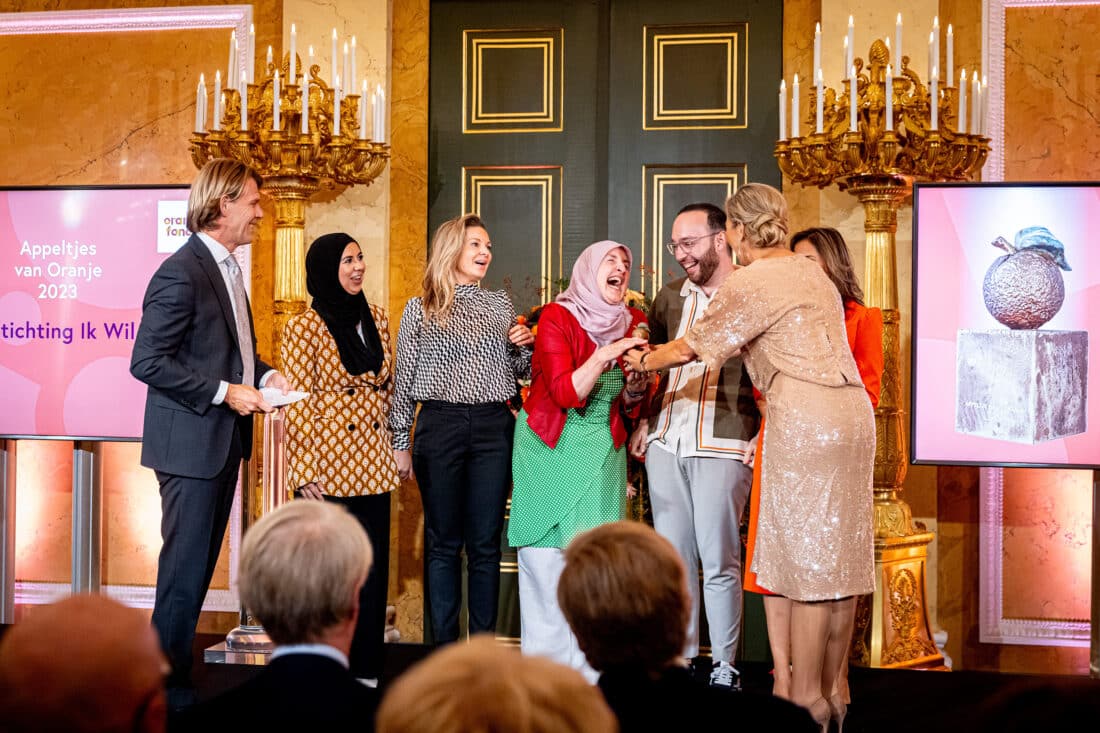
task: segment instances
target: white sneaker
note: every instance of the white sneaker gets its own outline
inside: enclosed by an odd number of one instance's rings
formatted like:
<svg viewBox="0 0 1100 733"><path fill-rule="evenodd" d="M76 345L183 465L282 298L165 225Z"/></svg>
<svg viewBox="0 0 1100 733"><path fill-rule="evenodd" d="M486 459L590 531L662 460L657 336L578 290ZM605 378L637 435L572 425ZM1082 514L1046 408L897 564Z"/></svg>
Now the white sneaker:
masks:
<svg viewBox="0 0 1100 733"><path fill-rule="evenodd" d="M709 686L732 691L741 690L740 672L728 662L720 661L714 663L709 680Z"/></svg>

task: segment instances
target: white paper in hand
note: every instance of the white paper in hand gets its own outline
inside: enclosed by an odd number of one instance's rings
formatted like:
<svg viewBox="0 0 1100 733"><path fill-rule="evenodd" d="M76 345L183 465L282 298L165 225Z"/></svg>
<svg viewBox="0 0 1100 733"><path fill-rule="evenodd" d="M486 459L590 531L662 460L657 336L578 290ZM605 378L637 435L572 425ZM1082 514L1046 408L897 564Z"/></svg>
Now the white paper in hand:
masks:
<svg viewBox="0 0 1100 733"><path fill-rule="evenodd" d="M279 389L272 387L265 387L260 389L261 394L265 400L274 407L279 407L294 403L309 396L309 393L300 391L288 391L285 395Z"/></svg>

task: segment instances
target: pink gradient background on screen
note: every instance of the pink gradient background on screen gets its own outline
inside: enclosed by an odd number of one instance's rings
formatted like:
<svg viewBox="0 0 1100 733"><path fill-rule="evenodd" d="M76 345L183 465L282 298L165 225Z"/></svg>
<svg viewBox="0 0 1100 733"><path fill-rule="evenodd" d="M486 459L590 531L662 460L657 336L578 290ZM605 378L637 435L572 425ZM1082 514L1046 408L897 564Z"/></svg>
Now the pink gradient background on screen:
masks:
<svg viewBox="0 0 1100 733"><path fill-rule="evenodd" d="M918 187L916 192L914 314L914 461L933 463L1100 465L1100 393L1095 386L1100 378L1100 335L1090 326L1100 320L1100 251L1093 245L1100 232L1100 187L1021 185ZM999 235L1012 243L1018 230L1033 226L1046 226L1063 244L1071 272L1062 272L1066 291L1063 307L1041 330L1089 330L1087 431L1081 434L1031 445L967 435L955 432L956 379L956 343L958 330L1008 330L990 315L983 302L982 285L987 269L1005 252L991 245Z"/></svg>
<svg viewBox="0 0 1100 733"><path fill-rule="evenodd" d="M145 389L128 371L133 342L130 338L107 339L103 323L140 323L142 297L151 275L168 254L157 252L158 200L187 200L188 189L144 189L72 189L0 191L0 323L23 325L26 321L74 328L72 344L43 339L0 339L0 400L0 434L134 439L141 436ZM95 256L51 256L35 259L19 253L23 243L56 244L63 240L96 246ZM100 279L50 277L45 270L49 261L70 265L98 264L104 271ZM76 299L39 299L39 283L75 283L78 295ZM43 277L19 277L16 266L42 265ZM89 322L97 329L96 340L80 339L80 323Z"/></svg>

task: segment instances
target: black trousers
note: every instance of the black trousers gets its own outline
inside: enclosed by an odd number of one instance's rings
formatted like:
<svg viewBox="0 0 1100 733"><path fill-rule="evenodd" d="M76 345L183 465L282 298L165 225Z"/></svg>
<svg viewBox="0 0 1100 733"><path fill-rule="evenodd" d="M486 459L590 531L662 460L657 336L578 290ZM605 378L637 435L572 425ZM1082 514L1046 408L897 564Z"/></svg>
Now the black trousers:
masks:
<svg viewBox="0 0 1100 733"><path fill-rule="evenodd" d="M218 558L230 514L242 456L240 435L234 429L234 438L225 464L213 479L201 479L174 475L156 471L162 503L161 533L163 542L159 557L152 623L159 635L163 649L171 664L172 671L168 684L173 687L189 687L196 625Z"/></svg>
<svg viewBox="0 0 1100 733"><path fill-rule="evenodd" d="M495 632L500 580L501 539L505 507L511 487L511 456L515 419L505 403L469 405L440 402L424 402L417 418L412 450L413 464L423 503L425 519L429 615L435 643L446 643L458 639L462 576L461 553L466 550L469 632Z"/></svg>
<svg viewBox="0 0 1100 733"><path fill-rule="evenodd" d="M349 497L327 497L326 500L342 505L359 521L369 537L373 553L373 562L365 583L360 592L360 605L358 622L354 633L349 661L350 669L355 677L380 679L383 667L385 619L388 583L391 503L390 493Z"/></svg>

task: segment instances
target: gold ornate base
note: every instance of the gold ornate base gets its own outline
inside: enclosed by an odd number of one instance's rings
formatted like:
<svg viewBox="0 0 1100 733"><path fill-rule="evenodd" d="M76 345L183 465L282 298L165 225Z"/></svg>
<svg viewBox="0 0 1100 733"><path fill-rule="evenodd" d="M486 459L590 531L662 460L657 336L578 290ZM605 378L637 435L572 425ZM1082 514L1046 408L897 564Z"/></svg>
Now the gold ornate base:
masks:
<svg viewBox="0 0 1100 733"><path fill-rule="evenodd" d="M861 598L858 604L850 660L853 665L874 667L948 670L934 642L927 614L926 587L927 549L935 534L930 532L920 532L904 537L887 537L875 538L876 589L874 595Z"/></svg>

